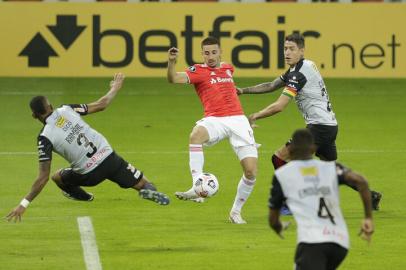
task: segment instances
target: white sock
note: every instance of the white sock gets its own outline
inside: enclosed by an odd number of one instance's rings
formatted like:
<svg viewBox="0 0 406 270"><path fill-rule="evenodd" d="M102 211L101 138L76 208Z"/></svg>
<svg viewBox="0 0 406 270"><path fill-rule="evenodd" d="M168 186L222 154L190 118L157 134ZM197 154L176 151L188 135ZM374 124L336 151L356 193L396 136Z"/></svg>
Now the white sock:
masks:
<svg viewBox="0 0 406 270"><path fill-rule="evenodd" d="M254 187L255 183L255 179L252 180L248 179L243 175L240 180L240 181L238 185L237 192L233 206L231 212L240 213L243 206L247 200L251 193Z"/></svg>
<svg viewBox="0 0 406 270"><path fill-rule="evenodd" d="M203 172L204 159L203 148L202 144L189 144L189 158L190 156L189 162L190 170L193 180Z"/></svg>

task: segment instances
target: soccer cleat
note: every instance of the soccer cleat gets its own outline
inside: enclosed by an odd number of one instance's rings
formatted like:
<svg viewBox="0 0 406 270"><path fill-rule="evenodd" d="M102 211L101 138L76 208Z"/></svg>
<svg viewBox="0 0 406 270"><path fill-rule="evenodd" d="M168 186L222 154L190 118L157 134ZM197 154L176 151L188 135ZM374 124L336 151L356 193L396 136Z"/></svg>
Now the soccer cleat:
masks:
<svg viewBox="0 0 406 270"><path fill-rule="evenodd" d="M280 210L280 214L283 216L291 216L292 214L292 213L288 207L287 205L283 205Z"/></svg>
<svg viewBox="0 0 406 270"><path fill-rule="evenodd" d="M382 194L378 192L374 191L371 191L372 202L372 206L373 210L374 210L378 211L379 209L379 204L382 197Z"/></svg>
<svg viewBox="0 0 406 270"><path fill-rule="evenodd" d="M191 199L190 200L195 202L198 203L204 203L205 202L205 198L201 197L197 197L199 198Z"/></svg>
<svg viewBox="0 0 406 270"><path fill-rule="evenodd" d="M182 200L193 200L199 198L199 197L196 193L193 188L190 188L190 189L184 192L175 192L175 196L179 199Z"/></svg>
<svg viewBox="0 0 406 270"><path fill-rule="evenodd" d="M230 212L229 220L231 223L238 224L246 224L247 222L242 218L240 213L234 212Z"/></svg>
<svg viewBox="0 0 406 270"><path fill-rule="evenodd" d="M160 205L167 205L171 202L170 201L169 197L165 194L160 192L147 189L141 189L139 192L139 196L143 199L151 200L152 201L159 204Z"/></svg>
<svg viewBox="0 0 406 270"><path fill-rule="evenodd" d="M93 201L94 197L95 196L91 193L90 193L83 191L83 194L80 194L80 196L75 196L64 191L62 191L62 193L65 197L73 200L82 201Z"/></svg>

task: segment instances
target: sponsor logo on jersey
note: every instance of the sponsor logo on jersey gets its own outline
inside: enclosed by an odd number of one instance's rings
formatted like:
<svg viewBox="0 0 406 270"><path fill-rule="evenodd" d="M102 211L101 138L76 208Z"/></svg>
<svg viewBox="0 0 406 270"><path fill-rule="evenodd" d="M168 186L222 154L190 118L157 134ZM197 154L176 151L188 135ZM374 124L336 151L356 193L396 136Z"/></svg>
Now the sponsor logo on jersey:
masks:
<svg viewBox="0 0 406 270"><path fill-rule="evenodd" d="M60 128L61 128L65 125L66 121L66 119L62 116L60 116L56 121L55 125Z"/></svg>
<svg viewBox="0 0 406 270"><path fill-rule="evenodd" d="M99 161L106 155L104 154L108 151L104 148L99 151L99 152L92 156L92 157L86 164L86 168L89 168L99 163Z"/></svg>
<svg viewBox="0 0 406 270"><path fill-rule="evenodd" d="M216 76L216 74L213 70L210 74L210 76Z"/></svg>
<svg viewBox="0 0 406 270"><path fill-rule="evenodd" d="M302 189L301 188L298 192L298 194L300 198L304 198L310 196L320 196L318 195L326 196L331 194L331 192L330 187L326 186L323 186L319 187L309 187Z"/></svg>
<svg viewBox="0 0 406 270"><path fill-rule="evenodd" d="M299 169L301 170L300 171L303 176L316 176L318 173L317 167L303 167Z"/></svg>
<svg viewBox="0 0 406 270"><path fill-rule="evenodd" d="M66 141L70 144L74 141L78 134L82 131L84 127L78 124L76 124L71 130L71 131L65 139L65 141Z"/></svg>
<svg viewBox="0 0 406 270"><path fill-rule="evenodd" d="M298 84L299 83L296 79L296 77L291 78L293 79L289 79L289 83L293 83Z"/></svg>
<svg viewBox="0 0 406 270"><path fill-rule="evenodd" d="M334 236L338 237L340 240L344 240L347 239L347 236L345 232L339 231L337 230L339 229L338 227L336 231L336 227L326 226L323 229L323 235L327 235Z"/></svg>
<svg viewBox="0 0 406 270"><path fill-rule="evenodd" d="M211 78L210 81L211 84L222 83L232 83L234 82L232 78L225 78L217 77L215 78Z"/></svg>

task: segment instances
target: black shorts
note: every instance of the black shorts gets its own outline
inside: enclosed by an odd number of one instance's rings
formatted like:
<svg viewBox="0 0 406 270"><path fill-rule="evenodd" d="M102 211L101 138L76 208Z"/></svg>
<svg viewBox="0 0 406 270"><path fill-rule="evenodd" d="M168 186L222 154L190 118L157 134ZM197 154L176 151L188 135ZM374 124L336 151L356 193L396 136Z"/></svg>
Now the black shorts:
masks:
<svg viewBox="0 0 406 270"><path fill-rule="evenodd" d="M338 126L334 126L320 125L309 124L306 128L310 130L314 138L315 143L317 147L316 154L320 159L328 161L333 161L337 160L337 151L335 141L337 137L338 130Z"/></svg>
<svg viewBox="0 0 406 270"><path fill-rule="evenodd" d="M114 152L108 156L100 165L90 172L86 174L80 174L75 172L70 168L63 169L60 173L63 183L67 185L80 186L95 186L102 182L106 179L108 179L116 183L123 188L129 188L135 186L143 177L143 173L135 168Z"/></svg>
<svg viewBox="0 0 406 270"><path fill-rule="evenodd" d="M331 243L299 243L296 250L295 259L295 270L333 270L337 268L341 263L347 255L348 251L347 249L335 243L329 242Z"/></svg>
<svg viewBox="0 0 406 270"><path fill-rule="evenodd" d="M337 152L335 140L336 140L338 131L338 126L318 125L314 124L310 124L305 127L313 134L315 144L317 147L316 152L316 156L322 160L329 161L333 161L337 160ZM286 144L287 147L290 143L291 139Z"/></svg>

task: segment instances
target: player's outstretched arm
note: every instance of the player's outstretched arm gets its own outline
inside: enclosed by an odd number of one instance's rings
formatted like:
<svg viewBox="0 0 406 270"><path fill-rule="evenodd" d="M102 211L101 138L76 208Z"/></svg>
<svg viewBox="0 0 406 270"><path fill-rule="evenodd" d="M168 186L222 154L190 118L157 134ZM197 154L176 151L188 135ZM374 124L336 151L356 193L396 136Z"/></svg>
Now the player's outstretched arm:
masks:
<svg viewBox="0 0 406 270"><path fill-rule="evenodd" d="M17 206L5 217L9 221L14 220L14 222L20 222L22 216L29 204L42 190L44 186L45 186L49 179L51 163L51 161L45 161L39 163L39 174L36 180L32 186L31 190L23 199L18 206Z"/></svg>
<svg viewBox="0 0 406 270"><path fill-rule="evenodd" d="M369 242L371 241L371 238L374 231L374 227L372 215L372 204L371 195L368 184L367 180L361 175L351 171L349 171L344 174L344 178L350 185L355 186L360 194L361 199L363 203L364 211L364 218L362 222L360 231L359 235L364 239Z"/></svg>
<svg viewBox="0 0 406 270"><path fill-rule="evenodd" d="M176 83L185 84L189 82L186 72L176 72L175 65L176 67L176 61L179 54L179 50L174 47L168 50L168 59L167 78L168 82L172 83Z"/></svg>
<svg viewBox="0 0 406 270"><path fill-rule="evenodd" d="M107 94L102 97L98 100L89 104L87 104L88 106L88 111L87 113L89 114L97 112L102 111L106 108L107 108L121 88L125 77L124 74L120 73L116 73L113 80L110 83L110 89L107 93Z"/></svg>
<svg viewBox="0 0 406 270"><path fill-rule="evenodd" d="M237 93L240 94L261 94L266 93L273 92L282 87L285 86L285 82L284 82L278 77L273 81L264 83L249 87L241 88L237 88Z"/></svg>
<svg viewBox="0 0 406 270"><path fill-rule="evenodd" d="M278 100L271 104L267 107L258 112L251 114L248 118L249 121L252 127L256 125L254 124L256 120L268 117L278 113L284 110L290 102L291 98L287 96L282 94L278 99Z"/></svg>

